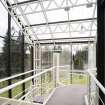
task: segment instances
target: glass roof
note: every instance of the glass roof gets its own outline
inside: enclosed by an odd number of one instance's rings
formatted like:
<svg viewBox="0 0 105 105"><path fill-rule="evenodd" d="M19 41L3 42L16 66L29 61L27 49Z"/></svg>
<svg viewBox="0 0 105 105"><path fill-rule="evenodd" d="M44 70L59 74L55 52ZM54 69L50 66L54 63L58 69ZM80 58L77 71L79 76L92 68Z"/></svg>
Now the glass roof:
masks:
<svg viewBox="0 0 105 105"><path fill-rule="evenodd" d="M80 37L96 36L97 24L96 22L97 14L96 0L8 0L9 4L10 2L10 8L14 11L11 11L16 13L11 17L19 18L21 20L21 24L23 24L25 29L32 40L49 39L61 38Z"/></svg>

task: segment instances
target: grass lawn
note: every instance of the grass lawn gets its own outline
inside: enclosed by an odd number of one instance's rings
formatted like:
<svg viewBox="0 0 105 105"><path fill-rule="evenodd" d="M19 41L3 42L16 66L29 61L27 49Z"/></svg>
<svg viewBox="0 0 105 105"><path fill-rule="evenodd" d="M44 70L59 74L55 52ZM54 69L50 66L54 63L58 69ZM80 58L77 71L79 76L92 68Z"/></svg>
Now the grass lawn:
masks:
<svg viewBox="0 0 105 105"><path fill-rule="evenodd" d="M64 84L65 85L71 84L75 84L86 85L88 82L88 77L89 76L80 74L76 73L78 74L73 74L71 75L66 72L62 71L64 72L60 72L60 82Z"/></svg>
<svg viewBox="0 0 105 105"><path fill-rule="evenodd" d="M18 85L20 86L16 86L16 87L12 89L12 97L16 97L15 96L22 92L22 85ZM8 83L9 82L5 81L1 83L0 84L0 88L2 88L8 85ZM0 97L8 97L8 91L2 94L0 94ZM12 79L12 84L17 82L21 80L18 79L14 79L13 81ZM27 89L30 85L30 81L25 84L25 85ZM20 94L20 95L21 95L22 94Z"/></svg>
<svg viewBox="0 0 105 105"><path fill-rule="evenodd" d="M2 82L0 84L0 88L4 88L3 87L7 86L7 81ZM4 92L3 94L0 94L0 96L4 97L8 97L8 92Z"/></svg>
<svg viewBox="0 0 105 105"><path fill-rule="evenodd" d="M64 85L73 84L78 84L83 85L87 84L87 76L84 76L72 75L72 77L70 77L67 79L60 79L60 82L64 84Z"/></svg>

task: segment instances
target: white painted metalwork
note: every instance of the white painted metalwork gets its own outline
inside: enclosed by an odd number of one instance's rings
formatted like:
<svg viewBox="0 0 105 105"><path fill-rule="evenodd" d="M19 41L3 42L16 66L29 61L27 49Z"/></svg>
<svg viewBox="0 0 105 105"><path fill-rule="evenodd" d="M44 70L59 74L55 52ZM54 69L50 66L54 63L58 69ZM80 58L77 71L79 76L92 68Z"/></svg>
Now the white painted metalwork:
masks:
<svg viewBox="0 0 105 105"><path fill-rule="evenodd" d="M42 72L27 78L18 82L6 87L2 89L0 89L0 94L5 92L15 87L28 81L33 79L34 78L35 78L41 75L42 74L43 74L49 71L53 70L54 67L51 68L43 71Z"/></svg>
<svg viewBox="0 0 105 105"><path fill-rule="evenodd" d="M32 10L32 12L25 12L26 9L30 7L30 5L26 5L26 7L24 11L24 15L34 14L38 13L42 13L44 11L40 10L37 10L38 6L38 5L37 3L36 8L35 10ZM67 6L62 7L64 6L58 6L60 7L56 7L50 8L51 7L47 8L49 7L45 8L45 10L46 12L51 11L65 9L66 7ZM85 3L83 4L79 4L71 6L69 6L70 9L75 7L79 7L88 5L89 3ZM97 2L92 2L91 4L95 5L96 3ZM8 7L11 8L16 8L18 7L10 6L12 7ZM21 14L16 14L18 15L13 15L16 16L21 16ZM52 0L51 0L48 2L52 2ZM50 5L52 4L50 3L49 3Z"/></svg>
<svg viewBox="0 0 105 105"><path fill-rule="evenodd" d="M91 72L89 69L88 71L87 71L96 84L101 90L105 95L105 87L103 86L102 85Z"/></svg>
<svg viewBox="0 0 105 105"><path fill-rule="evenodd" d="M23 75L29 74L30 73L35 71L37 70L31 70L29 71L25 71L27 72L17 74L6 78L0 79L0 82L6 81L10 79L15 79L13 78L19 77Z"/></svg>
<svg viewBox="0 0 105 105"><path fill-rule="evenodd" d="M5 92L16 87L17 86L23 83L28 82L28 81L33 79L34 78L38 77L50 71L56 70L58 68L62 68L67 67L70 65L65 65L63 66L55 66L49 69L47 69L41 72L27 78L18 82L11 85L3 88L1 89L0 90L0 94ZM88 69L84 71L78 70L72 70L73 75L87 75L87 73L94 82L99 89L105 94L105 87L103 87L101 83L98 81L93 73L94 72L95 73L96 72L96 68L90 68L92 69ZM26 94L24 95L26 96L22 96L21 99L24 97L25 97L29 94L31 94L32 89L30 88L28 93ZM65 70L61 70L60 72L64 72L63 71L65 72ZM90 100L91 103L94 103L93 99L92 101ZM58 84L62 84L60 81ZM35 88L36 90L37 87L32 88L34 89ZM85 96L85 100L88 101L86 98ZM11 101L9 101L9 99L6 103ZM90 92L91 97L92 99L92 96ZM50 98L46 99L47 100ZM58 76L57 74L56 76ZM91 92L93 92L92 90ZM4 104L5 105L5 103Z"/></svg>
<svg viewBox="0 0 105 105"><path fill-rule="evenodd" d="M26 21L31 30L34 34L37 41L38 41L38 36L37 38L36 32L34 32L33 28L30 27L30 23L26 16L25 16L23 11L21 7L22 6L18 6L18 8L20 11L23 17ZM14 1L14 3L17 3L19 1L15 0Z"/></svg>
<svg viewBox="0 0 105 105"><path fill-rule="evenodd" d="M22 33L25 33L23 34L27 36L26 37L31 45L33 43L30 41L33 41L28 38L30 35L26 33L26 29L25 31L23 31L22 26L23 24L23 26L25 25L21 22L18 22L18 18L19 19L17 16L15 20L15 18L13 18L14 14L14 11L12 9L11 11L9 10L7 5L6 0L2 1L2 0L0 2L1 2L8 12L12 17L15 22L20 29L21 31L22 29Z"/></svg>
<svg viewBox="0 0 105 105"><path fill-rule="evenodd" d="M82 8L86 7L87 8L86 10L90 9L91 13L94 12L93 10L96 5L96 0L83 0L83 2L80 1L82 0L76 0L76 2L72 0L63 0L59 1L53 0L43 0L33 1L21 4L19 3L22 1L15 0L11 1L7 0L3 0L0 2L2 2L8 11L18 24L18 19L22 20L19 22L21 25L28 26L23 28L29 33L25 33L27 38L32 40L36 40L38 42L39 39L44 39L45 36L48 40L50 38L54 39L59 37L67 38L68 36L64 33L69 33L68 32L72 33L71 36L78 34L78 36L80 35L79 32L81 32L80 27L79 30L74 30L77 29L73 27L74 25L71 22L70 25L66 22L62 23L65 25L63 25L59 23L55 23L54 25L51 24L50 26L49 21L50 23L49 13L56 13L58 11L62 11L64 10L66 13L65 9L68 8L70 9L70 13L69 11L67 11L68 15L66 16L66 15L61 17L62 19L60 20L59 18L59 21L62 21L73 20L70 16L74 15L73 14L69 14L74 10L78 8ZM42 14L46 24L43 26L37 26L31 27L32 24L34 24L34 22L31 23L30 21L32 17L28 18L27 16L31 15L34 16L39 14ZM87 25L83 25L87 22L84 19L83 24L79 25L75 26L75 27L79 28L77 27L83 26L85 30L84 31L86 36L86 33L88 34L87 36L89 36L89 32L91 32L95 37L97 28L89 30L91 29L89 28L94 25L94 27L98 27L97 26L95 21L94 23L92 18L92 23L93 25L90 24L89 27L86 28ZM10 4L10 6L9 7L6 5L6 1L8 1ZM63 18L62 17L66 18L67 17L67 19L69 15L69 19L63 20ZM10 12L8 8L12 8ZM51 17L55 17L58 18L55 15ZM13 2L14 4L13 6L12 4ZM63 11L62 16L64 12ZM67 27L64 26L67 25ZM15 12L16 14L13 13ZM63 32L63 35L60 34L62 34ZM94 13L96 14L96 12ZM96 15L94 16L96 17ZM40 16L39 18L41 18ZM57 22L56 20L55 22ZM21 30L23 30L22 28ZM49 33L48 31L49 29ZM43 36L44 34L44 38ZM39 22L40 24L40 21ZM29 37L31 38L28 38Z"/></svg>
<svg viewBox="0 0 105 105"><path fill-rule="evenodd" d="M45 9L43 5L43 0L40 0L39 2L41 6L44 17L46 21L47 27L48 27L51 34L51 38L54 39L53 36L52 30L51 29L48 23L48 20L47 15Z"/></svg>

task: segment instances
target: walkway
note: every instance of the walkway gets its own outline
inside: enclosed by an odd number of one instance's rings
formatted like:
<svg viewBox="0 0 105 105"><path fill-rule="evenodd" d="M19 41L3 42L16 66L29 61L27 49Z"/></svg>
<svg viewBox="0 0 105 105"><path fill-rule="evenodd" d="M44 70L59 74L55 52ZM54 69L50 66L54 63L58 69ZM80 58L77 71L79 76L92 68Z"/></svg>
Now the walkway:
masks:
<svg viewBox="0 0 105 105"><path fill-rule="evenodd" d="M84 95L85 95L87 91L86 86L83 86L74 85L70 86L66 86L58 88L57 88L52 96L49 100L46 105L85 105L84 99Z"/></svg>

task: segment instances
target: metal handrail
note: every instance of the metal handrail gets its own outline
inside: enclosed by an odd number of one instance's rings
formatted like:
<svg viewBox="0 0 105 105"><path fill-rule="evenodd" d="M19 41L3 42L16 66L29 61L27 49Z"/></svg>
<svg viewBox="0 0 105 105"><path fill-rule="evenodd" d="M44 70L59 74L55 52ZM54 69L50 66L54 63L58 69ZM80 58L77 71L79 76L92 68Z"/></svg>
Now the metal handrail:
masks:
<svg viewBox="0 0 105 105"><path fill-rule="evenodd" d="M33 79L34 78L35 78L49 71L51 71L56 67L51 67L53 68L47 69L35 75L29 77L25 79L13 84L8 86L1 89L0 90L0 94L5 92L11 89L13 89L13 88L26 82Z"/></svg>
<svg viewBox="0 0 105 105"><path fill-rule="evenodd" d="M0 83L4 81L5 81L16 78L17 77L28 74L32 72L39 71L41 71L41 69L37 69L33 70L27 71L23 73L16 74L12 76L1 79L0 78ZM63 66L55 66L58 67L68 67L70 65L65 65ZM46 69L45 68L45 70L46 70ZM44 70L43 69L43 71L44 71Z"/></svg>
<svg viewBox="0 0 105 105"><path fill-rule="evenodd" d="M49 71L56 70L55 68L58 68L67 67L67 65L65 66L55 66L48 69L46 69L43 71L34 75L27 78L18 82L8 86L1 89L0 90L0 94L5 92L11 89L13 89L13 88L26 82L33 79L34 78L38 77L45 73ZM102 92L103 92L104 95L105 93L105 88L97 79L93 73L94 72L96 72L96 68L90 68L92 69L88 69L83 71L79 70L80 71L72 70L72 73L77 73L75 72L80 73L84 73L89 74L89 75L91 78ZM12 76L4 79L0 80L0 82L6 80L10 79L11 78L17 77L23 75L24 75L33 71L34 71L36 70L33 70L23 73Z"/></svg>
<svg viewBox="0 0 105 105"><path fill-rule="evenodd" d="M6 81L20 76L28 74L37 70L32 70L22 73L17 74L12 76L1 79L0 78L0 82Z"/></svg>
<svg viewBox="0 0 105 105"><path fill-rule="evenodd" d="M97 79L91 72L92 71L88 70L87 71L90 76L94 81L95 83L98 87L104 94L105 96L105 88Z"/></svg>

